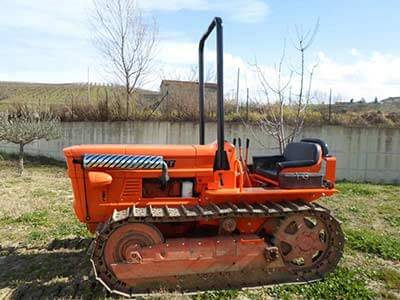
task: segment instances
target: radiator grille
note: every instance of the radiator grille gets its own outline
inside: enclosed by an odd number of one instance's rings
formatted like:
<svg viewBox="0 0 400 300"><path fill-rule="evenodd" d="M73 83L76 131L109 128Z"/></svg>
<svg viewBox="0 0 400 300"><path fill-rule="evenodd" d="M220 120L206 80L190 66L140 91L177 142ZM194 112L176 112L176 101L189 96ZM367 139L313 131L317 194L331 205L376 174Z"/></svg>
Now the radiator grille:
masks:
<svg viewBox="0 0 400 300"><path fill-rule="evenodd" d="M123 191L121 196L122 200L132 200L132 199L141 197L142 183L141 179L137 178L127 178L129 179L125 179Z"/></svg>

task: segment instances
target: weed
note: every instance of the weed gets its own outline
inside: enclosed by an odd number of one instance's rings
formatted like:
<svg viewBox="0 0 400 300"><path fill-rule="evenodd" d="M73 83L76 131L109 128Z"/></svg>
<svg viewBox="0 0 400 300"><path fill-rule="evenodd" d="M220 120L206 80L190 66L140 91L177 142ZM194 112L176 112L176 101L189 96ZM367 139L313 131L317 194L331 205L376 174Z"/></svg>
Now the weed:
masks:
<svg viewBox="0 0 400 300"><path fill-rule="evenodd" d="M88 237L90 236L87 229L86 229L84 225L74 221L73 216L68 216L72 221L73 222L65 223L58 223L54 228L51 233L51 236L57 238L63 238L69 236L73 236Z"/></svg>
<svg viewBox="0 0 400 300"><path fill-rule="evenodd" d="M37 230L33 230L29 233L28 237L28 241L31 242L36 242L45 240L46 236L46 235L43 231Z"/></svg>
<svg viewBox="0 0 400 300"><path fill-rule="evenodd" d="M339 185L339 190L343 195L354 196L373 196L378 194L378 193L375 189L374 185L365 184L355 183L344 182Z"/></svg>
<svg viewBox="0 0 400 300"><path fill-rule="evenodd" d="M354 213L359 213L360 212L360 208L359 208L355 206L351 206L349 209L349 211L353 212Z"/></svg>
<svg viewBox="0 0 400 300"><path fill-rule="evenodd" d="M54 191L48 190L41 188L40 188L33 190L32 193L33 198L48 197L54 196L57 194Z"/></svg>
<svg viewBox="0 0 400 300"><path fill-rule="evenodd" d="M2 223L5 224L9 225L18 224L26 225L34 227L43 226L48 224L48 212L46 211L34 211L32 212L26 213L16 218L6 217L2 219Z"/></svg>
<svg viewBox="0 0 400 300"><path fill-rule="evenodd" d="M362 275L364 273L360 270L351 270L347 268L340 267L334 272L328 275L324 280L319 282L301 285L278 286L266 289L266 293L275 298L283 299L299 298L294 296L295 294L305 299L374 299L375 293L368 288ZM252 296L257 296L257 292Z"/></svg>
<svg viewBox="0 0 400 300"><path fill-rule="evenodd" d="M347 246L354 250L361 251L367 253L375 254L385 259L389 259L400 260L400 238L386 234L379 234L369 230L364 229L360 230L354 229L347 229L345 230L347 241Z"/></svg>
<svg viewBox="0 0 400 300"><path fill-rule="evenodd" d="M199 300L207 299L208 300L213 300L226 299L228 300L237 298L239 294L239 291L235 290L221 290L223 291L219 291L207 292L202 294L198 294L193 296L192 299Z"/></svg>
<svg viewBox="0 0 400 300"><path fill-rule="evenodd" d="M396 216L391 215L387 216L384 216L384 219L390 226L395 227L400 227L400 216Z"/></svg>
<svg viewBox="0 0 400 300"><path fill-rule="evenodd" d="M305 299L374 299L375 293L366 286L365 279L361 274L365 273L364 271L357 269L349 270L351 269L340 267L335 272L330 274L322 281L314 283L301 285L286 285L242 292L235 290L208 292L191 297L196 300L205 299L215 300L218 299L241 299L240 294L243 293L247 298L254 299L265 299L269 296L280 299L289 299L301 297Z"/></svg>
<svg viewBox="0 0 400 300"><path fill-rule="evenodd" d="M400 271L387 267L383 267L379 269L374 271L372 275L370 275L373 279L377 279L385 282L386 286L391 289L399 289L400 291Z"/></svg>

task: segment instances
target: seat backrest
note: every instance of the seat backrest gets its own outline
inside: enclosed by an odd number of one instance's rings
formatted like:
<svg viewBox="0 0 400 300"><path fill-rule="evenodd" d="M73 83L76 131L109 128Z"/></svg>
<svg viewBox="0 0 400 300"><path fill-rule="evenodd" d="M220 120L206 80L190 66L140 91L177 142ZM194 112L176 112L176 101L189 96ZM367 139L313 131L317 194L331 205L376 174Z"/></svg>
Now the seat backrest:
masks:
<svg viewBox="0 0 400 300"><path fill-rule="evenodd" d="M319 145L321 147L322 151L322 155L325 156L329 156L329 148L327 144L323 140L316 138L304 138L300 140L300 142L315 143Z"/></svg>
<svg viewBox="0 0 400 300"><path fill-rule="evenodd" d="M308 160L313 160L316 164L319 158L319 150L318 146L314 143L298 142L294 142L287 144L283 154L285 161L293 161Z"/></svg>

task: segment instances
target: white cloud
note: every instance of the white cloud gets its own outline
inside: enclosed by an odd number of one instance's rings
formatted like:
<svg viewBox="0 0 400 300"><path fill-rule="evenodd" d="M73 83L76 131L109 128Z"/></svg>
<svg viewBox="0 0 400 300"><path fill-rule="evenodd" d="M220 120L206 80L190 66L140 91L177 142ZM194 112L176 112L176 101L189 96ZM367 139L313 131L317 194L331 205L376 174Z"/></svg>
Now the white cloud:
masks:
<svg viewBox="0 0 400 300"><path fill-rule="evenodd" d="M208 10L209 6L208 1L204 0L171 0L167 1L163 0L139 0L139 4L142 9L153 11L155 10L166 11L192 10L196 11L201 10Z"/></svg>
<svg viewBox="0 0 400 300"><path fill-rule="evenodd" d="M59 36L68 36L78 38L87 35L86 16L89 0L82 1L76 0L56 2L49 0L43 0L38 3L34 2L18 0L14 1L7 0L2 5L2 10L0 13L0 26L5 26L14 29L22 29L37 33L47 33Z"/></svg>
<svg viewBox="0 0 400 300"><path fill-rule="evenodd" d="M163 77L167 79L171 79L184 77L188 73L192 66L196 66L198 62L198 43L188 42L164 41L160 43L159 54L157 58L157 65L160 70L154 70L159 72L159 76L153 83L148 85L149 88L157 89L159 85L159 80ZM242 58L225 51L224 54L224 90L225 94L232 94L232 92L236 87L237 69L240 68L240 76L241 98L245 97L246 90L247 86L251 91L255 91L259 89L258 85L258 81L254 72L247 62ZM215 49L205 49L205 67L212 67L215 71L216 61L216 56Z"/></svg>
<svg viewBox="0 0 400 300"><path fill-rule="evenodd" d="M323 52L319 53L320 62L315 79L315 87L319 89L323 89L327 90L331 88L338 93L345 95L346 97L359 98L364 97L368 100L372 100L376 96L380 98L391 96L396 96L400 94L400 74L398 70L400 69L400 57L375 51L368 56L359 57L356 61L349 63L340 63L329 57Z"/></svg>
<svg viewBox="0 0 400 300"><path fill-rule="evenodd" d="M234 20L243 23L255 23L262 22L265 18L269 12L269 7L265 1L259 0L234 0L230 1L216 1L211 3L210 8L214 10L219 11L226 14Z"/></svg>
<svg viewBox="0 0 400 300"><path fill-rule="evenodd" d="M204 11L212 11L223 16L225 16L241 23L253 23L262 22L265 18L269 11L269 7L264 0L217 0L219 1L211 0L171 0L167 1L161 0L140 0L139 4L143 9L151 11L177 11L181 10Z"/></svg>
<svg viewBox="0 0 400 300"><path fill-rule="evenodd" d="M369 55L357 56L357 59L348 63L344 63L330 57L324 52L318 52L319 64L314 74L313 89L328 93L331 87L335 95L341 94L345 100L352 98L359 99L363 97L369 101L372 101L376 95L380 99L391 96L396 96L400 95L400 56L396 56L375 51ZM176 74L185 73L193 65L197 64L197 44L188 42L178 43L180 42L165 41L162 45L159 58L159 62L163 67L165 74ZM224 55L224 73L225 93L230 94L236 87L236 80L237 68L240 68L241 98L244 99L246 87L249 87L253 95L259 94L261 88L256 74L253 69L244 58L225 52ZM276 80L276 74L273 65L261 65L273 85ZM213 50L206 51L206 61L215 65L215 54ZM294 91L296 90L297 78L293 78ZM287 78L287 72L283 78ZM158 87L158 83L154 86Z"/></svg>
<svg viewBox="0 0 400 300"><path fill-rule="evenodd" d="M358 49L354 48L353 47L350 51L351 55L356 56L360 56L361 55Z"/></svg>

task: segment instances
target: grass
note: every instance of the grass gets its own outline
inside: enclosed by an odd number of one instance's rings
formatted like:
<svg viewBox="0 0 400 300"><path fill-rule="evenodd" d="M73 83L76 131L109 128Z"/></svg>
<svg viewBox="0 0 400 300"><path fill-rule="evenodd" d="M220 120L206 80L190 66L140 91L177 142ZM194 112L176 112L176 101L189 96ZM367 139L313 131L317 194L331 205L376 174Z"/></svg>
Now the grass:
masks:
<svg viewBox="0 0 400 300"><path fill-rule="evenodd" d="M90 274L91 270L86 251L91 239L85 227L77 221L71 207L72 202L70 183L63 165L55 162L42 159L27 159L26 172L22 177L16 175L13 157L3 156L0 167L0 299L29 297L36 298L57 298L100 299L109 299L109 296ZM156 299L300 299L372 299L377 298L400 299L400 242L399 231L400 201L400 186L387 185L359 184L344 182L338 184L339 193L333 197L323 199L320 203L328 207L343 221L342 225L346 236L345 254L336 271L329 275L324 281L303 285L278 286L269 288L242 291L232 290L205 293L189 297L176 294L165 294L149 297Z"/></svg>
<svg viewBox="0 0 400 300"><path fill-rule="evenodd" d="M375 292L367 287L362 276L359 276L358 270L351 270L347 268L339 267L335 273L331 274L323 281L312 284L304 285L279 286L271 288L266 288L255 290L250 290L242 292L236 291L227 291L207 293L193 297L195 299L236 299L244 296L245 297L251 299L265 299L270 298L289 299L302 297L306 299L372 299L376 296Z"/></svg>
<svg viewBox="0 0 400 300"><path fill-rule="evenodd" d="M393 268L383 267L380 269L375 271L371 276L371 277L385 282L387 287L390 289L395 289L399 290L400 288L400 271Z"/></svg>
<svg viewBox="0 0 400 300"><path fill-rule="evenodd" d="M400 239L396 236L391 236L387 234L381 234L368 230L364 230L348 229L344 232L346 232L347 242L347 246L352 249L366 253L374 254L385 259L400 260Z"/></svg>
<svg viewBox="0 0 400 300"><path fill-rule="evenodd" d="M76 102L88 100L87 84L72 83L58 84L33 83L15 82L0 82L0 104L30 103L39 105L48 104L61 104L70 103L73 98ZM103 92L106 87L103 86L91 84L90 91L92 100L97 99L99 95ZM119 90L119 87L107 87L110 90Z"/></svg>
<svg viewBox="0 0 400 300"><path fill-rule="evenodd" d="M334 273L329 275L324 281L313 284L307 285L292 286L283 288L276 288L269 291L269 295L281 298L291 298L293 294L309 299L336 299L340 298L345 299L371 299L376 296L375 292L367 287L363 277L359 275L359 270L353 270L341 267Z"/></svg>

